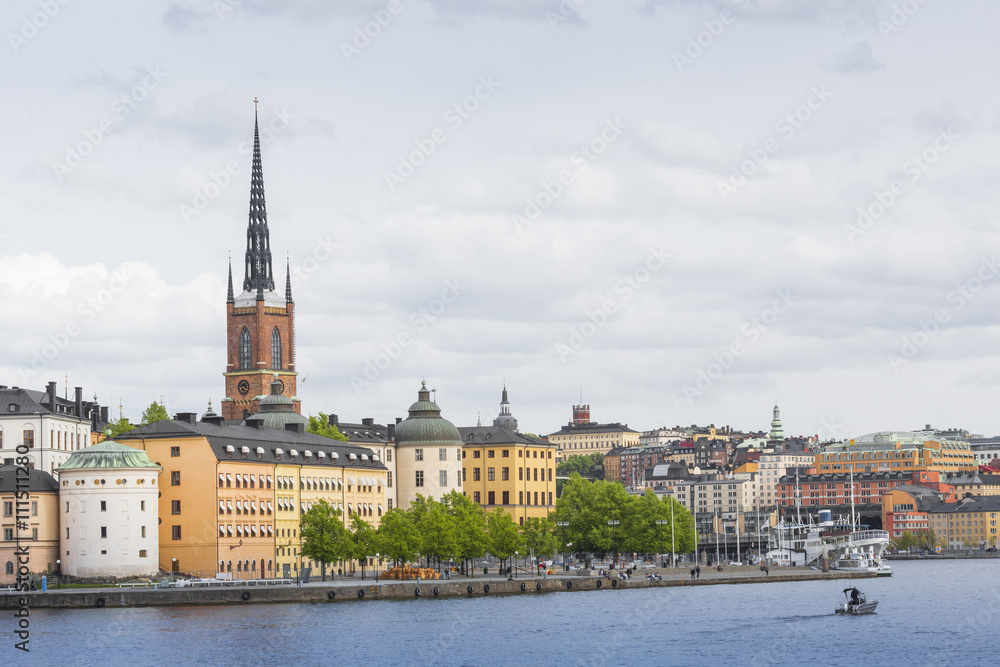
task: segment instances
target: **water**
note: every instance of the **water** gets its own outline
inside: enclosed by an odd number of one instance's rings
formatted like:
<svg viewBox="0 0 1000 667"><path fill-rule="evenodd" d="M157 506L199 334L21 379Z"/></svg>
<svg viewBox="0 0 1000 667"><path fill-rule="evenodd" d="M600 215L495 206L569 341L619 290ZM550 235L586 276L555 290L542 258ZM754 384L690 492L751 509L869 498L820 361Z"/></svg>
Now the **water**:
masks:
<svg viewBox="0 0 1000 667"><path fill-rule="evenodd" d="M893 578L854 582L872 598L880 600L877 615L845 618L832 613L848 580L757 585L737 585L441 599L215 607L32 611L31 656L13 650L9 616L0 623L0 664L69 665L169 664L174 665L500 665L628 664L633 665L736 665L751 664L886 665L996 664L995 636L1000 627L1000 560L895 562Z"/></svg>

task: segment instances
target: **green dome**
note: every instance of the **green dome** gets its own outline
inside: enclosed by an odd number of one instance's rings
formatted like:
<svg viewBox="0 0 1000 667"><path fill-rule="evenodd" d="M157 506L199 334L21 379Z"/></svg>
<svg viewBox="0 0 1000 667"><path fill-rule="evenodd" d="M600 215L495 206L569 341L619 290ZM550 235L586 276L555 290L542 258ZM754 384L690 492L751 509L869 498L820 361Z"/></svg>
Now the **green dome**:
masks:
<svg viewBox="0 0 1000 667"><path fill-rule="evenodd" d="M308 424L308 418L295 412L292 400L281 393L281 384L276 375L271 384L271 394L262 399L259 403L258 412L246 418L244 425L260 423L262 428L284 430L287 423L299 423Z"/></svg>
<svg viewBox="0 0 1000 667"><path fill-rule="evenodd" d="M426 383L422 382L421 388L418 392L418 400L409 407L409 417L395 426L395 440L398 445L415 444L463 444L457 428L450 422L441 417L441 411L438 405L430 400L430 392L426 388Z"/></svg>
<svg viewBox="0 0 1000 667"><path fill-rule="evenodd" d="M79 469L135 468L160 468L148 456L144 451L108 440L102 442L73 453L65 463L56 469L60 471Z"/></svg>

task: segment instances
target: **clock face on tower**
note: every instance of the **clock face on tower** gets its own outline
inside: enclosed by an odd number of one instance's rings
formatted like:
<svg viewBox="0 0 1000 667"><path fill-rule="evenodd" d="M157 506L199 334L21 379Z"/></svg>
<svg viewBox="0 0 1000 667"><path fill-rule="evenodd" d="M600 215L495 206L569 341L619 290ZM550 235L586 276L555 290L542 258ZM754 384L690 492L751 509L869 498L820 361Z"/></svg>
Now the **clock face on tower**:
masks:
<svg viewBox="0 0 1000 667"><path fill-rule="evenodd" d="M238 383L238 390L242 395L246 395L249 391L250 387L249 383L245 378Z"/></svg>
<svg viewBox="0 0 1000 667"><path fill-rule="evenodd" d="M280 389L280 393L284 395L285 387L285 386L283 382L279 378L278 382Z"/></svg>

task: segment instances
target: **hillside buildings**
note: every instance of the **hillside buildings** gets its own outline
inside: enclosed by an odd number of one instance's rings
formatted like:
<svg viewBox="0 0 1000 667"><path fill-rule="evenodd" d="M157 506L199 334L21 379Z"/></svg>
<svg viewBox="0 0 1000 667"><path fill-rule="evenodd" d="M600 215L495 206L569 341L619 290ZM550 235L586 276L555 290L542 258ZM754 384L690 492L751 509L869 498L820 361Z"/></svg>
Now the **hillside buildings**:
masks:
<svg viewBox="0 0 1000 667"><path fill-rule="evenodd" d="M548 435L547 440L556 446L556 463L563 461L570 455L588 455L598 453L604 455L616 447L632 447L638 445L640 433L619 423L602 424L590 421L590 405L573 405L573 420L559 430Z"/></svg>

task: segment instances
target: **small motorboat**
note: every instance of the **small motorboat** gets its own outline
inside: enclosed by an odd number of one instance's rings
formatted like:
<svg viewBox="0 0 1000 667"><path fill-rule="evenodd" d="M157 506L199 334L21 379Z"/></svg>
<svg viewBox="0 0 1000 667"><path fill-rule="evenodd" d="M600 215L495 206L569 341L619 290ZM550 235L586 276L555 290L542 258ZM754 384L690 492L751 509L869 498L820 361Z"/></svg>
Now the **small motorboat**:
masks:
<svg viewBox="0 0 1000 667"><path fill-rule="evenodd" d="M835 614L864 615L874 613L878 604L878 600L868 600L865 594L852 587L842 590L845 595L846 601L835 609Z"/></svg>

